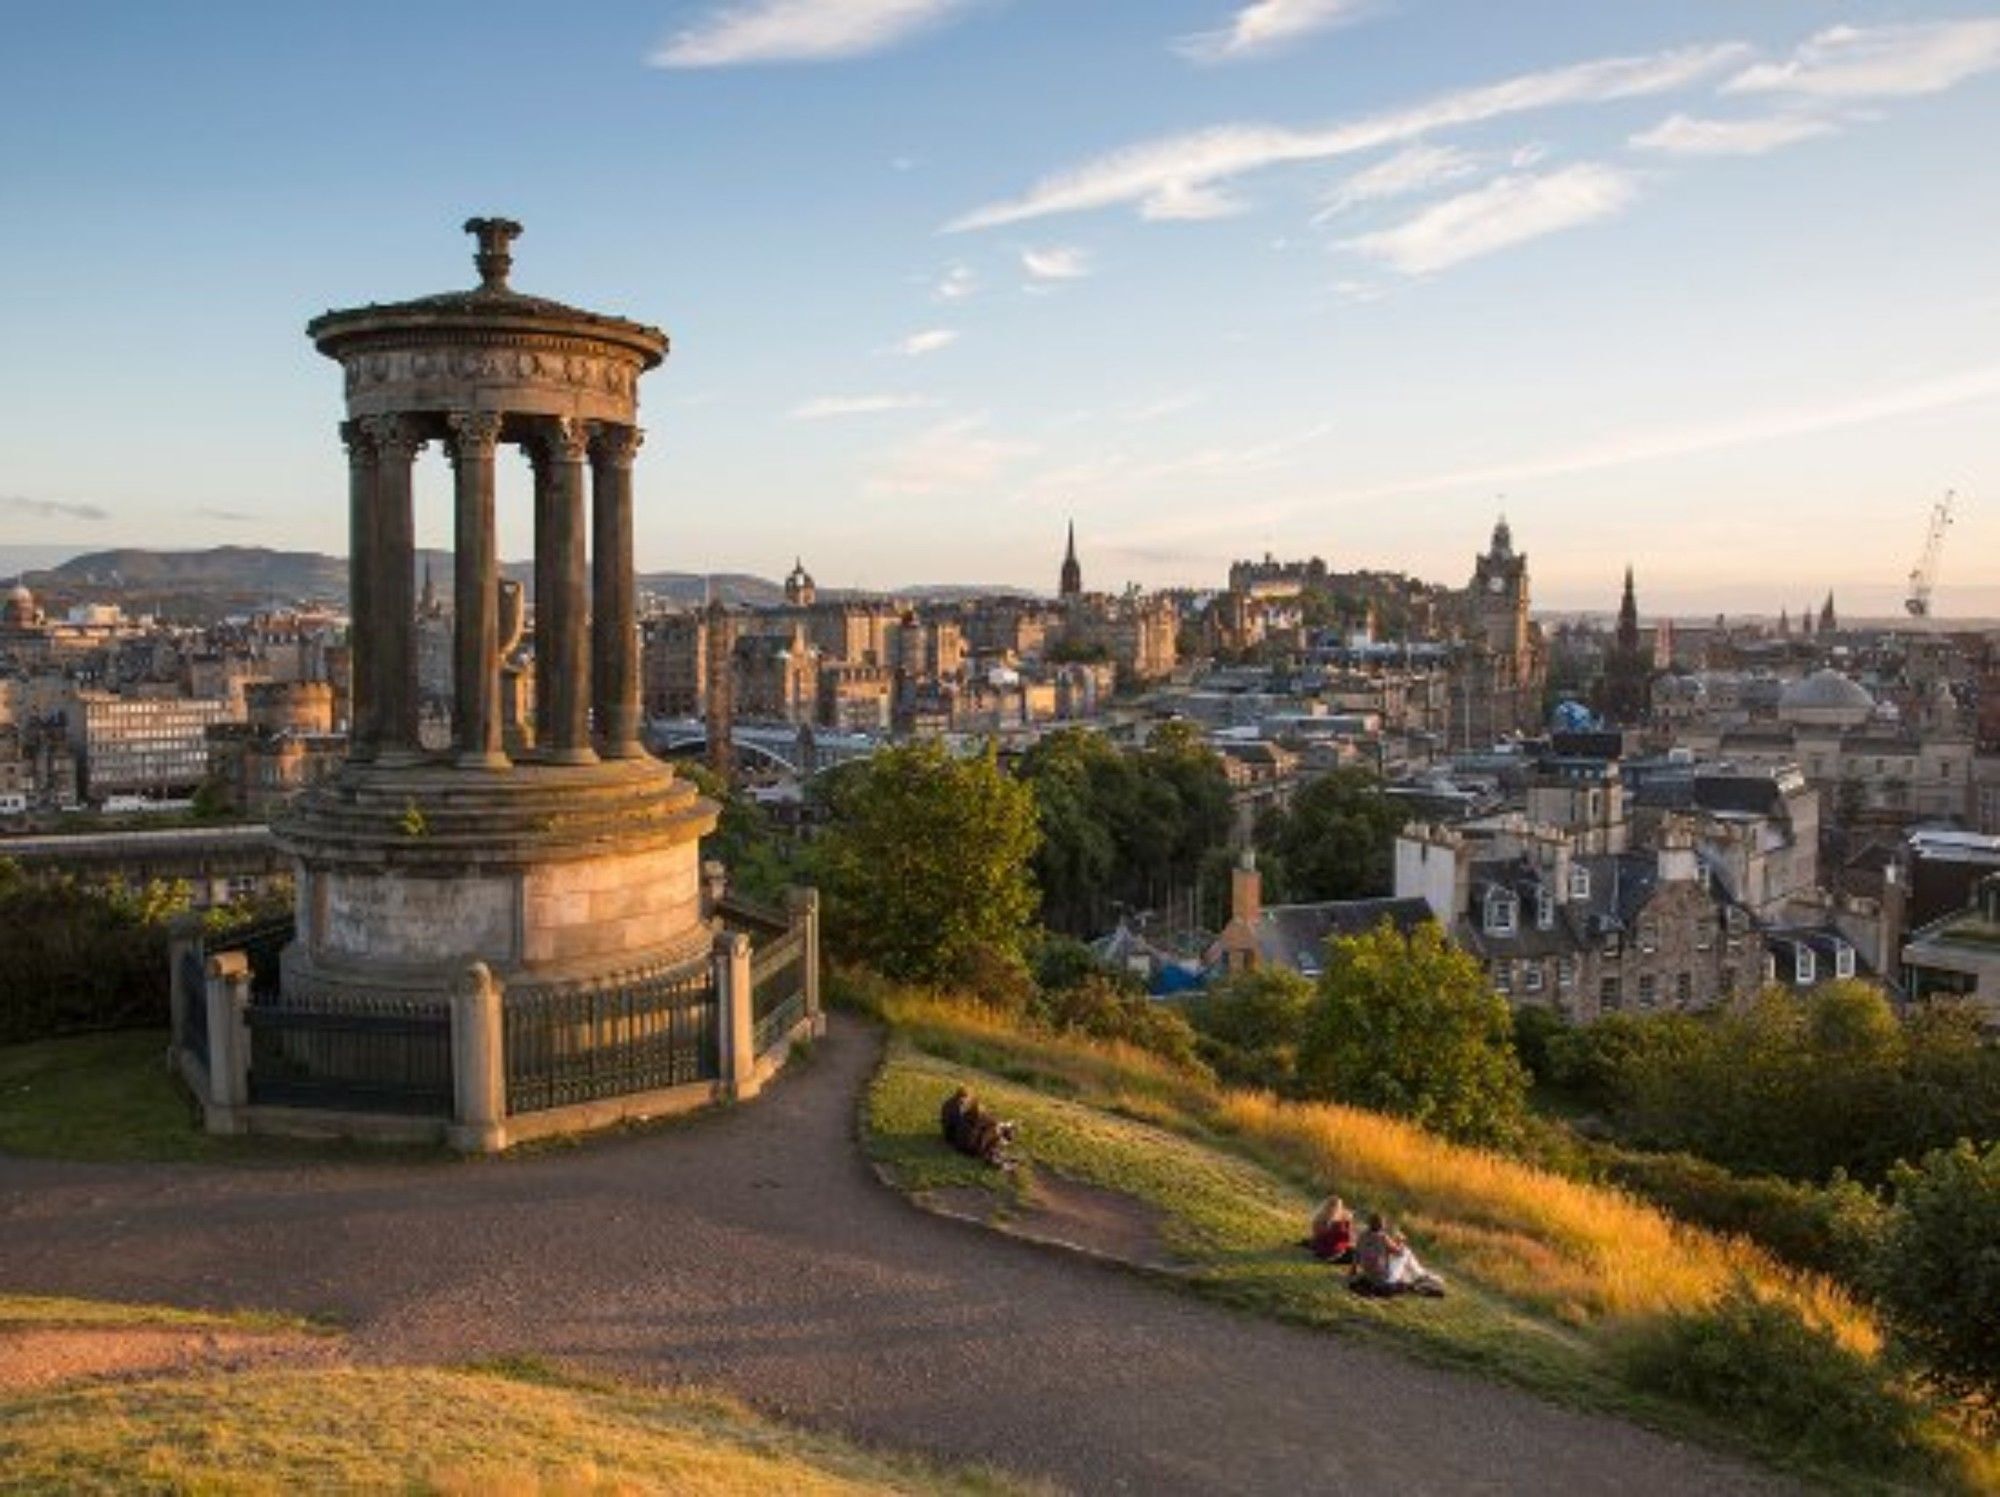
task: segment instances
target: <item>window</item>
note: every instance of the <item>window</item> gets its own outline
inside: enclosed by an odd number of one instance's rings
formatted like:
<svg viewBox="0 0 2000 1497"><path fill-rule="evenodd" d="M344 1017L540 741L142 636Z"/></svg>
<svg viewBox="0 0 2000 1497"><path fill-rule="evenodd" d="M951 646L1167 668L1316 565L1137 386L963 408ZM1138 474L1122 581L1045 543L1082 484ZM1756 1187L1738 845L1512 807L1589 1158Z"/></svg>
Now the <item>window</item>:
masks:
<svg viewBox="0 0 2000 1497"><path fill-rule="evenodd" d="M1504 996L1512 992L1511 964L1504 962L1494 963L1493 974L1493 983L1496 991Z"/></svg>
<svg viewBox="0 0 2000 1497"><path fill-rule="evenodd" d="M1705 919L1698 923L1696 931L1696 951L1701 952L1708 952L1713 949L1714 941L1714 927Z"/></svg>
<svg viewBox="0 0 2000 1497"><path fill-rule="evenodd" d="M1803 987L1812 985L1816 980L1816 955L1811 947L1799 943L1794 946L1796 965L1796 985Z"/></svg>
<svg viewBox="0 0 2000 1497"><path fill-rule="evenodd" d="M1835 976L1842 979L1851 978L1855 975L1856 962L1854 948L1844 942L1838 942L1835 947Z"/></svg>
<svg viewBox="0 0 2000 1497"><path fill-rule="evenodd" d="M1614 1011L1620 1007L1620 983L1616 976L1602 978L1600 985L1600 1003L1603 1010Z"/></svg>
<svg viewBox="0 0 2000 1497"><path fill-rule="evenodd" d="M1549 930L1553 926L1555 914L1555 899L1552 891L1547 886L1539 886L1536 895L1536 923L1538 929Z"/></svg>
<svg viewBox="0 0 2000 1497"><path fill-rule="evenodd" d="M1576 964L1574 958L1564 957L1559 960L1557 968L1557 984L1559 990L1566 993L1571 991L1575 988Z"/></svg>
<svg viewBox="0 0 2000 1497"><path fill-rule="evenodd" d="M1656 994L1656 980L1653 974L1642 974L1638 980L1638 990L1637 995L1639 1003L1643 1006L1650 1006L1654 1003Z"/></svg>
<svg viewBox="0 0 2000 1497"><path fill-rule="evenodd" d="M1568 882L1568 893L1571 901L1583 901L1589 899L1591 883L1589 869L1582 867L1573 867L1570 872Z"/></svg>
<svg viewBox="0 0 2000 1497"><path fill-rule="evenodd" d="M1688 1006L1692 998L1692 978L1689 972L1684 971L1677 974L1675 980L1675 1002L1682 1007Z"/></svg>
<svg viewBox="0 0 2000 1497"><path fill-rule="evenodd" d="M1656 949L1658 939L1658 922L1649 918L1641 921L1639 928L1639 940L1641 951L1649 953Z"/></svg>
<svg viewBox="0 0 2000 1497"><path fill-rule="evenodd" d="M1540 964L1529 964L1523 969L1522 992L1527 993L1539 993L1543 991L1545 983L1545 974Z"/></svg>
<svg viewBox="0 0 2000 1497"><path fill-rule="evenodd" d="M1484 926L1486 933L1494 935L1512 935L1516 932L1517 902L1511 893L1496 889L1487 894L1484 911Z"/></svg>

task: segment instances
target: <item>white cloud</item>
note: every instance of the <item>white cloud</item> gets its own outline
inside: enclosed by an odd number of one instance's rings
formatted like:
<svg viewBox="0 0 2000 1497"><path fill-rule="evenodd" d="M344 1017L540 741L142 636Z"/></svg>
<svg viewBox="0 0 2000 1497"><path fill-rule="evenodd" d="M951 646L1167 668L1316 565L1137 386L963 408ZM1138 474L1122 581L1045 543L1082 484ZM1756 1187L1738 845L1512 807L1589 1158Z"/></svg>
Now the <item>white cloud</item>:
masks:
<svg viewBox="0 0 2000 1497"><path fill-rule="evenodd" d="M1649 130L1629 136L1629 144L1638 149L1679 156L1738 156L1759 155L1802 141L1835 133L1838 127L1830 121L1805 115L1781 115L1759 118L1724 120L1698 118L1676 113Z"/></svg>
<svg viewBox="0 0 2000 1497"><path fill-rule="evenodd" d="M704 68L760 63L813 61L854 57L882 50L966 7L966 0L741 0L714 10L704 19L676 34L649 58L652 65L667 68Z"/></svg>
<svg viewBox="0 0 2000 1497"><path fill-rule="evenodd" d="M1334 192L1315 221L1323 221L1361 203L1406 196L1474 174L1478 169L1478 158L1455 147L1419 143L1410 146L1346 179Z"/></svg>
<svg viewBox="0 0 2000 1497"><path fill-rule="evenodd" d="M2000 20L1988 19L1867 27L1839 26L1820 32L1798 48L1788 60L1751 66L1724 83L1724 93L1777 92L1834 100L1915 96L1943 91L1978 74L2000 67Z"/></svg>
<svg viewBox="0 0 2000 1497"><path fill-rule="evenodd" d="M897 345L898 351L905 355L915 357L937 352L955 342L959 335L957 330L939 328L925 330L909 335Z"/></svg>
<svg viewBox="0 0 2000 1497"><path fill-rule="evenodd" d="M1652 463L1755 443L1804 436L1974 403L2000 402L2000 364L1991 364L1897 388L1877 391L1817 406L1770 410L1702 425L1622 433L1573 449L1512 462L1445 472L1341 493L1345 502L1372 501L1423 493L1456 490L1487 491L1499 486L1639 463Z"/></svg>
<svg viewBox="0 0 2000 1497"><path fill-rule="evenodd" d="M940 302L952 302L962 300L972 295L977 288L977 278L971 267L961 262L955 262L945 270L933 288L933 297Z"/></svg>
<svg viewBox="0 0 2000 1497"><path fill-rule="evenodd" d="M1353 21L1364 8L1365 0L1255 0L1236 12L1228 27L1183 38L1175 47L1185 55L1203 61L1223 61L1268 54L1281 49L1307 35Z"/></svg>
<svg viewBox="0 0 2000 1497"><path fill-rule="evenodd" d="M1213 217L1240 207L1219 186L1236 176L1282 164L1334 158L1412 141L1434 131L1544 108L1649 96L1681 88L1743 57L1745 47L1732 43L1672 50L1640 57L1602 59L1530 74L1442 96L1404 110L1383 113L1316 130L1257 124L1225 125L1139 143L1044 178L1020 197L977 207L946 224L947 231L965 231L1135 202L1147 219Z"/></svg>
<svg viewBox="0 0 2000 1497"><path fill-rule="evenodd" d="M938 401L933 397L911 394L883 394L864 396L827 396L810 399L793 408L788 414L794 420L817 420L936 407Z"/></svg>
<svg viewBox="0 0 2000 1497"><path fill-rule="evenodd" d="M1636 198L1636 188L1629 175L1598 163L1580 163L1548 174L1503 176L1479 188L1434 205L1393 228L1343 241L1343 247L1385 262L1406 275L1427 274L1485 254L1616 213Z"/></svg>
<svg viewBox="0 0 2000 1497"><path fill-rule="evenodd" d="M1088 252L1076 247L1057 246L1044 249L1029 248L1022 252L1021 259L1024 270L1036 281L1059 281L1080 279L1088 276L1090 272Z"/></svg>
<svg viewBox="0 0 2000 1497"><path fill-rule="evenodd" d="M882 455L865 485L873 493L888 495L921 495L982 489L991 485L1011 462L1035 453L1033 445L1001 438L990 433L984 417L972 416L942 422Z"/></svg>

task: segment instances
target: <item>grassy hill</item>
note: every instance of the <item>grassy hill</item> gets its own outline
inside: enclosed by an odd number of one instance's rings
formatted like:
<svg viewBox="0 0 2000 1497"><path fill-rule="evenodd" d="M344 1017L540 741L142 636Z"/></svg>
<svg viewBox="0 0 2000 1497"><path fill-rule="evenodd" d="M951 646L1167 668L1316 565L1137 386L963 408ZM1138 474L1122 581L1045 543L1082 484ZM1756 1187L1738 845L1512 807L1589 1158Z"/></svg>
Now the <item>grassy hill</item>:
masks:
<svg viewBox="0 0 2000 1497"><path fill-rule="evenodd" d="M1892 1364L1872 1312L1827 1280L1787 1269L1749 1243L1692 1228L1621 1192L1556 1177L1506 1157L1456 1145L1380 1114L1223 1088L1133 1049L1034 1031L1002 1015L883 986L858 995L894 1028L889 1056L866 1101L865 1134L871 1154L893 1181L934 1207L984 1193L990 1209L966 1213L1039 1236L1045 1189L1073 1182L1130 1198L1157 1227L1171 1281L1244 1310L1393 1343L1414 1355L1519 1384L1569 1404L1626 1415L1846 1487L1995 1490L2000 1457L1978 1446ZM1316 1200L1337 1191L1358 1211L1383 1210L1452 1286L1445 1300L1374 1301L1350 1294L1340 1271L1312 1259L1298 1244ZM985 1105L1021 1122L1027 1166L1001 1175L949 1152L937 1138L938 1105L958 1083L970 1084Z"/></svg>

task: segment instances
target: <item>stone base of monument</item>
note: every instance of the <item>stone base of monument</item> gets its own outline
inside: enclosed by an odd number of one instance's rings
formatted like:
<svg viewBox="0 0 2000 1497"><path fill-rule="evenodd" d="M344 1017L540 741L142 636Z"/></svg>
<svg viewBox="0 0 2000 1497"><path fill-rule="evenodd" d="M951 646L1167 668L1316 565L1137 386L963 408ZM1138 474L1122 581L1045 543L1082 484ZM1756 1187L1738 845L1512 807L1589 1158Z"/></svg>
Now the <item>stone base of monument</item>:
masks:
<svg viewBox="0 0 2000 1497"><path fill-rule="evenodd" d="M649 978L708 960L712 934L702 920L698 842L715 824L717 809L664 765L649 758L580 765L531 764L487 770L427 763L355 766L303 796L276 829L282 845L298 859L297 934L284 959L283 992L288 1002L429 996L442 1006L469 962L483 962L508 993Z"/></svg>

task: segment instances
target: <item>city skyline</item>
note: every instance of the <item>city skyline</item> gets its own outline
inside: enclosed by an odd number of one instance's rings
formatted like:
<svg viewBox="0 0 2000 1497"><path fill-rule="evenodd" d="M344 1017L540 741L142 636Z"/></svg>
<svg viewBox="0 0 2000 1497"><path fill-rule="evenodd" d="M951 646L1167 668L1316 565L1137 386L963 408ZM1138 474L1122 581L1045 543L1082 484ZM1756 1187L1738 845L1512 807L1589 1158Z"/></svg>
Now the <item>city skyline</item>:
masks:
<svg viewBox="0 0 2000 1497"><path fill-rule="evenodd" d="M829 587L988 582L1052 590L1063 525L1074 515L1089 585L1218 585L1230 558L1271 551L1460 582L1502 508L1535 564L1538 608L1609 610L1630 560L1648 613L1774 612L1837 593L1844 613L1893 613L1937 497L1962 492L1937 596L1940 616L1999 613L1997 288L1979 250L2000 230L2000 197L1979 144L2000 120L2000 18L1973 4L1813 6L1537 7L1529 16L1424 0L1193 0L1058 19L1044 0L765 0L575 17L553 34L524 9L397 14L285 15L226 5L185 16L86 6L101 24L26 16L1 67L0 206L11 226L0 260L22 293L9 308L0 543L344 550L344 471L323 414L335 374L304 341L304 319L350 294L422 294L470 283L460 218L492 210L521 219L517 285L666 326L677 349L646 389L637 555L644 570L780 572L796 552ZM420 469L419 540L446 540L448 471L434 454ZM510 464L501 481L503 554L525 554L527 477Z"/></svg>

